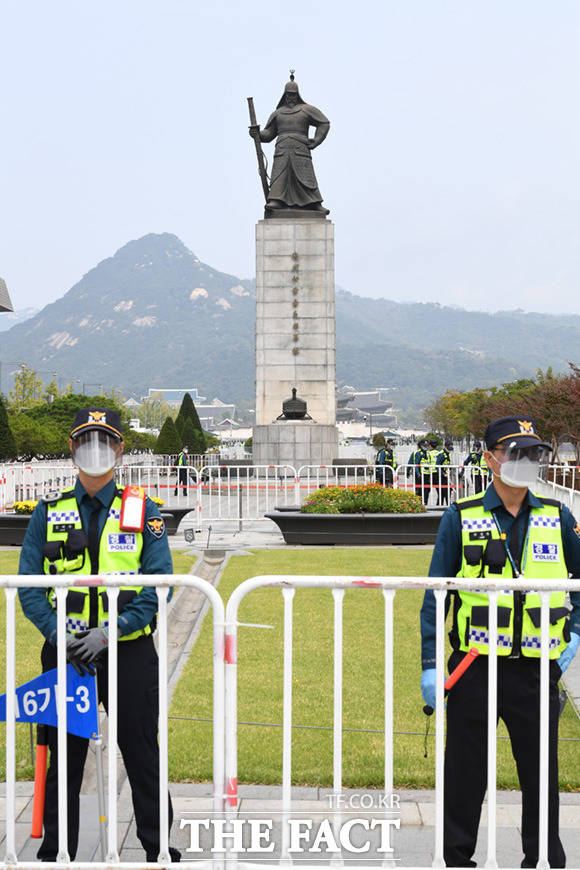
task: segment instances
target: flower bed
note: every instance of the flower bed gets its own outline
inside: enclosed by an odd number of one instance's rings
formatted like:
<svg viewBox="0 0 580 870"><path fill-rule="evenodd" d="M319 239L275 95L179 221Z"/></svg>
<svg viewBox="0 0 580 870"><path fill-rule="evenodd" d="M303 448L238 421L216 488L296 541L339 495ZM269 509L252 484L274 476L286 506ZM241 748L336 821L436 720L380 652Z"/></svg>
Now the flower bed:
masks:
<svg viewBox="0 0 580 870"><path fill-rule="evenodd" d="M377 483L370 483L349 487L322 487L310 495L305 501L301 508L301 513L318 514L386 513L425 513L426 509L419 496L412 492L384 487Z"/></svg>
<svg viewBox="0 0 580 870"><path fill-rule="evenodd" d="M427 544L434 543L442 513L438 510L426 510L419 497L414 493L382 487L378 484L373 483L349 488L335 487L325 487L318 490L306 499L301 508L290 509L286 508L264 515L278 525L286 543L316 545L343 544L350 545Z"/></svg>

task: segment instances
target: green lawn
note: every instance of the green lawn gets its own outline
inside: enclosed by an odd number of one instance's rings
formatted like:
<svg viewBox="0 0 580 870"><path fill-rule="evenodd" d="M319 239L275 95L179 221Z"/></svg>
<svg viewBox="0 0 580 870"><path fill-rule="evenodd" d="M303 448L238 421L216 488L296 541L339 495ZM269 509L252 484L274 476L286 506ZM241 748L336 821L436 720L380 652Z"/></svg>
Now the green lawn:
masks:
<svg viewBox="0 0 580 870"><path fill-rule="evenodd" d="M383 596L379 590L347 590L344 602L343 728L368 730L372 734L345 730L343 738L343 782L348 787L380 787L383 783L383 665L384 621ZM293 729L293 783L328 786L332 785L332 734L331 729L333 712L332 641L333 611L331 592L324 590L297 590L294 600L294 625L293 722L312 729ZM398 788L434 786L434 740L429 737L429 758L424 758L425 721L420 693L419 611L423 593L410 590L395 594L395 732L394 747L395 784ZM239 621L274 625L274 629L239 627L239 723L282 723L282 596L279 588L251 592L240 608ZM330 549L326 550L261 551L231 559L218 588L225 601L242 579L261 574L311 574L420 575L427 572L430 555L429 550L389 549ZM239 724L239 781L249 783L281 783L282 759L282 728ZM211 780L211 723L173 720L170 724L170 780ZM207 619L174 696L171 714L178 717L211 718L211 632ZM562 741L559 749L562 788L580 789L579 744ZM517 776L508 741L499 740L499 786L517 789ZM580 738L580 723L568 707L561 722L560 736Z"/></svg>
<svg viewBox="0 0 580 870"><path fill-rule="evenodd" d="M383 595L376 589L347 591L344 603L344 727L379 733L359 733L345 730L343 740L343 777L346 787L381 787L383 772ZM294 599L294 723L317 728L293 730L293 779L296 784L332 785L332 731L320 729L332 726L332 595L326 590L298 590ZM408 733L395 734L395 783L398 788L434 786L434 740L429 737L429 758L423 758L425 721L420 694L419 620L422 592L402 591L395 596L395 730ZM282 723L282 594L277 588L251 592L240 608L240 621L274 625L274 629L239 627L239 722ZM427 572L430 550L363 549L335 549L262 551L230 559L218 589L226 602L234 588L246 578L260 574L311 574L420 575ZM171 715L195 718L212 718L211 633L208 616L174 695ZM211 780L211 722L170 721L170 777L173 782ZM282 728L239 724L239 778L241 782L280 783L282 767ZM19 612L17 618L17 685L39 673L40 634ZM579 743L562 741L560 745L561 788L571 790L580 789ZM28 725L17 725L17 775L20 780L32 778ZM498 785L517 789L517 777L508 742L500 740ZM560 735L580 739L580 724L568 705L561 722ZM17 572L18 551L0 551L0 573L8 574ZM191 555L173 551L175 573L187 573L194 561ZM3 633L0 639L0 674L5 672ZM4 739L0 743L0 780L4 774ZM0 595L0 625L4 624L5 597Z"/></svg>
<svg viewBox="0 0 580 870"><path fill-rule="evenodd" d="M37 676L40 672L40 651L42 644L42 637L32 623L24 617L17 600L16 609L16 684L19 685ZM30 755L29 725L22 723L16 723L17 742L16 757L17 779L32 779L34 773ZM0 692L5 691L5 596L0 594ZM20 549L0 551L0 575L17 574ZM196 557L185 551L172 551L173 564L175 573L188 573L196 561ZM0 743L0 781L4 778L5 751L4 726L1 724L2 736Z"/></svg>

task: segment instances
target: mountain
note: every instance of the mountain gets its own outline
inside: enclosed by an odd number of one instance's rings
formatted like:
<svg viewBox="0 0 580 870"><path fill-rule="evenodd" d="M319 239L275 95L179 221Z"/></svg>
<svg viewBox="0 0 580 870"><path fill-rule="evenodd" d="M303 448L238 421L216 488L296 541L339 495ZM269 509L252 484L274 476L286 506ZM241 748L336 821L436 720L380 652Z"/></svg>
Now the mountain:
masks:
<svg viewBox="0 0 580 870"><path fill-rule="evenodd" d="M251 397L253 389L254 284L220 272L201 262L176 236L169 234L150 234L128 244L92 269L60 299L48 305L34 318L9 330L2 338L2 357L28 362L33 368L57 371L64 376L140 394L145 393L149 387L189 387L199 385L208 396Z"/></svg>
<svg viewBox="0 0 580 870"><path fill-rule="evenodd" d="M252 400L254 387L254 335L255 301L254 282L223 273L200 261L175 235L151 234L128 244L92 269L60 299L2 334L2 359L21 360L46 373L53 370L66 379L78 378L92 387L100 384L141 395L150 387L198 387L203 394L236 401ZM568 360L579 361L580 317L506 312L491 314L429 304L407 304L362 297L337 287L337 381L360 388L394 387L393 404L407 412L408 418L447 388L465 389L496 384L535 374L538 368L564 371Z"/></svg>
<svg viewBox="0 0 580 870"><path fill-rule="evenodd" d="M39 309L30 307L7 313L3 313L0 317L0 332L6 331L18 323L22 323L37 314Z"/></svg>

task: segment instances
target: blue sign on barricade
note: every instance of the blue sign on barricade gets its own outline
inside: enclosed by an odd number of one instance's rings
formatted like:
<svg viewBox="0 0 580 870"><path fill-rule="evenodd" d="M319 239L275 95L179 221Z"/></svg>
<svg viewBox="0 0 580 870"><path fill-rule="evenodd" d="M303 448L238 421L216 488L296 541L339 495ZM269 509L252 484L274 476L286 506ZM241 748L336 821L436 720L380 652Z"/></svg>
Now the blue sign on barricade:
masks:
<svg viewBox="0 0 580 870"><path fill-rule="evenodd" d="M67 664L67 732L82 737L91 738L98 733L98 724L96 680L94 676L80 676L71 664ZM57 726L57 669L55 668L44 673L32 680L16 688L16 722L36 723ZM0 721L6 721L6 693L0 696Z"/></svg>

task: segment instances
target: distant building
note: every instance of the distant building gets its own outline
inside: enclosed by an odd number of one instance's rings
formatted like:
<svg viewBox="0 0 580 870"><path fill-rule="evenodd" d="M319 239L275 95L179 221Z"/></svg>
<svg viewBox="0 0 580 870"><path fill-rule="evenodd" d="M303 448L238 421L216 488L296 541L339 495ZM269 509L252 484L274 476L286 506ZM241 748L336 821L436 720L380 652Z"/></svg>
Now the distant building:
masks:
<svg viewBox="0 0 580 870"><path fill-rule="evenodd" d="M212 431L214 426L226 419L234 420L235 414L235 405L231 403L225 403L215 397L210 404L197 403L194 399L196 408L202 427L208 431Z"/></svg>
<svg viewBox="0 0 580 870"><path fill-rule="evenodd" d="M143 396L143 401L153 399L159 399L176 408L180 407L186 393L190 394L196 408L202 428L210 432L215 425L227 418L235 419L235 404L224 402L218 398L214 398L208 403L206 397L200 395L197 388L185 388L181 389L157 387L159 388L149 388L147 396ZM131 404L131 400L127 400L126 407L137 408L139 403Z"/></svg>
<svg viewBox="0 0 580 870"><path fill-rule="evenodd" d="M344 423L366 423L373 432L380 431L388 427L397 427L397 416L393 412L392 402L385 401L380 397L385 388L369 391L357 391L348 384L337 390L336 396L337 402L337 411L336 416L337 424Z"/></svg>
<svg viewBox="0 0 580 870"><path fill-rule="evenodd" d="M5 281L0 277L0 312L11 312L14 310L8 291Z"/></svg>
<svg viewBox="0 0 580 870"><path fill-rule="evenodd" d="M124 407L128 408L130 410L140 407L141 403L132 397L128 398L124 403Z"/></svg>
<svg viewBox="0 0 580 870"><path fill-rule="evenodd" d="M197 409L198 403L202 403L206 401L206 397L200 396L197 388L190 387L181 389L156 387L158 388L149 388L147 396L143 396L143 400L148 399L158 398L170 405L176 406L180 406L186 393L189 393Z"/></svg>
<svg viewBox="0 0 580 870"><path fill-rule="evenodd" d="M242 443L252 436L252 427L242 426L232 419L227 418L212 426L210 430L212 434L219 438L222 443L227 444Z"/></svg>

